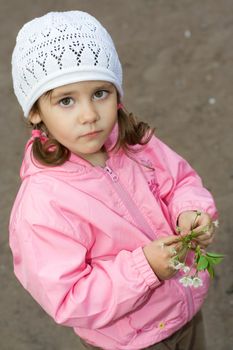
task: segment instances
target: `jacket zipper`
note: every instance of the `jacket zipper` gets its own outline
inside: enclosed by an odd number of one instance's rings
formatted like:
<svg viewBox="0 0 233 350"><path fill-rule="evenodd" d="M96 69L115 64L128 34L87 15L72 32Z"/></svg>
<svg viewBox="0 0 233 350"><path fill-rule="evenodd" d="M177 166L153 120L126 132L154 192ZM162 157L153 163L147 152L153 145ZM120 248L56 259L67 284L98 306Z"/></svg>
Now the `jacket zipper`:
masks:
<svg viewBox="0 0 233 350"><path fill-rule="evenodd" d="M114 188L125 205L134 221L142 231L150 240L154 240L155 236L154 232L149 225L133 201L131 197L128 193L123 187L120 182L117 175L113 171L110 167L107 166L103 168L106 174L107 173L109 177L112 181Z"/></svg>
<svg viewBox="0 0 233 350"><path fill-rule="evenodd" d="M125 205L134 221L136 222L138 226L142 231L150 240L154 240L155 238L154 232L146 221L141 213L133 201L131 197L128 193L123 187L120 182L117 174L113 172L113 171L109 166L105 166L104 169L105 173L108 174L108 175L111 180L114 187L114 188ZM194 306L193 302L192 293L189 287L185 288L182 288L182 289L186 295L186 297L188 301L187 305L188 313L188 320L190 320L194 314ZM182 287L179 284L178 288ZM174 281L178 284L180 282Z"/></svg>

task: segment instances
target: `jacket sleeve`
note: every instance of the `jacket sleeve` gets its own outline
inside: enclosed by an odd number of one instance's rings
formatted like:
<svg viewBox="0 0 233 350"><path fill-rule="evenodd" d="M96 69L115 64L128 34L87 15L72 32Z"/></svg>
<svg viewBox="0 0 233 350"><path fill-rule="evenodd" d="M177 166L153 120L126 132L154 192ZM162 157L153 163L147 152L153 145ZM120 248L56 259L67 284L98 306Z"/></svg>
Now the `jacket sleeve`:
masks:
<svg viewBox="0 0 233 350"><path fill-rule="evenodd" d="M91 227L76 216L76 233L69 224L70 217L65 218L64 212L58 211L54 203L44 200L41 194L34 200L25 200L20 208L15 208L10 220L10 246L13 254L15 274L23 286L52 318L58 323L73 327L82 327L90 329L100 328L110 324L126 314L132 312L146 301L150 296L153 288L157 287L161 283L154 274L147 261L141 247L132 251L122 250L116 256L96 258L92 260L88 258L88 252L92 248Z"/></svg>
<svg viewBox="0 0 233 350"><path fill-rule="evenodd" d="M217 216L217 213L214 201L211 194L203 185L201 179L194 169L189 165L190 164L156 137L153 136L147 147L147 151L153 157L157 179L159 187L160 195L162 199L168 208L170 213L173 228L175 229L176 227L178 216L183 212L189 210L199 210L208 213L214 220Z"/></svg>

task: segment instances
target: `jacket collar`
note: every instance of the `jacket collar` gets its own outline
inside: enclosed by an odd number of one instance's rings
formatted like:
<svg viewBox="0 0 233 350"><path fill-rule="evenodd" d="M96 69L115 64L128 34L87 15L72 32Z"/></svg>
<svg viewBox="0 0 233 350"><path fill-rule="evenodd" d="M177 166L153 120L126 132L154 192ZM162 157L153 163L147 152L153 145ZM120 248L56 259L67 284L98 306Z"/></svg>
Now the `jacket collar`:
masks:
<svg viewBox="0 0 233 350"><path fill-rule="evenodd" d="M71 152L70 158L63 164L55 167L50 167L43 165L39 163L33 158L32 151L33 138L30 138L27 143L25 147L25 151L23 160L22 165L20 171L20 175L21 179L23 179L34 174L41 172L65 172L78 173L89 172L95 168L91 163L85 160L79 156ZM108 158L107 162L112 161L117 158L122 154L122 150L117 151L112 149L115 144L117 140L118 132L118 125L116 124L104 145L106 150L108 154Z"/></svg>

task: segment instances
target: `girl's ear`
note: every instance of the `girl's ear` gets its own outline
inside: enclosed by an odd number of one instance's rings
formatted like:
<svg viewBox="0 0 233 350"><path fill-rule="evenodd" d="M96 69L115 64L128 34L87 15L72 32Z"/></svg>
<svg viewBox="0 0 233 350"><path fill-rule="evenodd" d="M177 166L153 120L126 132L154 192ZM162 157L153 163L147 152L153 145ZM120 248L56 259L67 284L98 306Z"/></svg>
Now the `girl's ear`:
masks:
<svg viewBox="0 0 233 350"><path fill-rule="evenodd" d="M28 120L33 124L37 124L41 122L42 120L40 116L39 112L34 112L36 111L31 110L29 114Z"/></svg>

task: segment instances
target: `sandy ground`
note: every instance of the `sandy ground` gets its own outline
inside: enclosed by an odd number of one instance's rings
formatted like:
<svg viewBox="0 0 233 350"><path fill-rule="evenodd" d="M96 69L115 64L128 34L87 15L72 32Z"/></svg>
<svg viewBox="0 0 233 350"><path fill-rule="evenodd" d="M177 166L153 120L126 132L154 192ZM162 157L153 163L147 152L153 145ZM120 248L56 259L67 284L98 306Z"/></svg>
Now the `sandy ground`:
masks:
<svg viewBox="0 0 233 350"><path fill-rule="evenodd" d="M23 123L20 110L12 90L10 59L17 32L26 21L52 10L62 10L79 9L92 13L109 29L116 44L124 69L125 104L139 116L157 127L157 135L188 160L202 177L205 184L212 192L216 199L220 214L221 228L212 249L226 254L224 263L217 268L217 276L212 285L209 296L204 307L205 322L208 341L208 349L229 350L233 349L233 271L231 258L233 250L231 234L233 228L232 215L233 163L232 159L233 147L232 131L233 127L233 105L232 101L233 81L233 0L124 0L77 0L35 1L0 0L0 124L1 140L0 155L1 159L0 208L1 217L0 272L0 350L70 350L79 349L78 340L71 329L58 326L50 319L21 287L14 277L12 270L11 254L8 245L8 223L10 209L19 185L19 169L24 145L28 135Z"/></svg>

